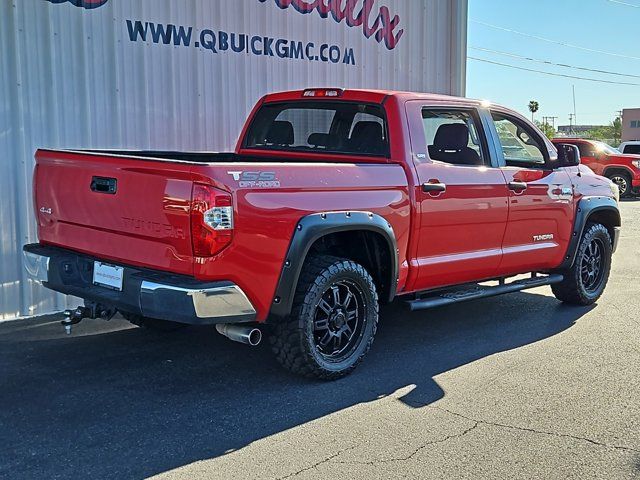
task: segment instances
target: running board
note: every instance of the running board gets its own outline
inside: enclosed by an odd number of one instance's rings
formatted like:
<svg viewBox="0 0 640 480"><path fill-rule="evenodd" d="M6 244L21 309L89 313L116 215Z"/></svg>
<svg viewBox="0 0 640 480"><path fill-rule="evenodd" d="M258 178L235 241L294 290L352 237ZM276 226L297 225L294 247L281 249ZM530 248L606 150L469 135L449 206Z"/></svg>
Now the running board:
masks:
<svg viewBox="0 0 640 480"><path fill-rule="evenodd" d="M559 274L551 274L544 276L533 276L527 279L514 281L508 284L502 283L496 286L489 286L477 285L470 287L454 289L443 292L435 293L423 298L407 301L407 303L411 311L427 309L456 303L471 300L490 297L558 283L563 280L563 276Z"/></svg>

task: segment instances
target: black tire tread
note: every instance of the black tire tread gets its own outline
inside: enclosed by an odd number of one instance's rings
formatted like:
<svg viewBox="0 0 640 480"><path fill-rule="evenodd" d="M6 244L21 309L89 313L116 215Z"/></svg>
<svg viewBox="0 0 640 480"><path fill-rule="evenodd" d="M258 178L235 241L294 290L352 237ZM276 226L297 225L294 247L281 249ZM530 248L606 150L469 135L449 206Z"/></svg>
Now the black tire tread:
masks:
<svg viewBox="0 0 640 480"><path fill-rule="evenodd" d="M609 240L609 253L612 245L610 234L604 225L597 223L588 223L585 228L582 238L579 244L574 265L570 268L560 272L564 277L563 281L552 285L552 292L557 299L565 303L584 306L594 304L602 294L602 292L595 297L587 295L582 287L578 278L580 274L580 270L579 259L589 244L585 240L599 234L603 234ZM609 258L608 263L606 267L607 271L604 279L603 292L607 282L611 263Z"/></svg>
<svg viewBox="0 0 640 480"><path fill-rule="evenodd" d="M288 370L296 374L311 378L318 378L324 380L335 380L345 376L352 372L362 360L371 347L376 332L379 307L377 293L374 282L370 274L360 265L350 260L328 255L311 256L305 263L299 279L295 295L291 314L285 319L275 324L270 338L271 347L279 363ZM323 281L329 281L330 276L345 270L356 272L370 285L374 300L372 307L376 313L372 333L367 341L367 345L356 361L348 368L338 372L330 371L321 368L306 349L304 343L304 331L299 319L303 316L306 309L316 307L310 302L314 292L321 287Z"/></svg>

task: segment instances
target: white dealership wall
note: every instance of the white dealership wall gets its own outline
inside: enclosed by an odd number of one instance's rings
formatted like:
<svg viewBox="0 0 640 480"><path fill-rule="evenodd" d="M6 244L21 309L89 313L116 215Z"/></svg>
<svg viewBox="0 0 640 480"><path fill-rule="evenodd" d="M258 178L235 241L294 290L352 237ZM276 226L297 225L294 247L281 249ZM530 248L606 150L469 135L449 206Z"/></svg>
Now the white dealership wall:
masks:
<svg viewBox="0 0 640 480"><path fill-rule="evenodd" d="M245 118L253 104L266 92L315 86L399 89L464 95L465 85L467 0L374 0L370 26L383 5L400 18L394 33L405 30L394 49L365 36L361 27L350 27L332 17L322 18L316 10L304 15L291 6L283 10L273 0L85 0L85 5L104 3L94 8L82 8L82 0L0 0L0 320L57 311L78 302L52 293L29 279L20 246L37 240L32 204L31 185L34 152L38 147L63 148L118 148L184 150L231 150ZM352 48L356 65L256 55L250 52L212 51L195 45L201 31L208 30L314 43L316 50L324 43L338 46L342 53ZM194 27L190 47L131 41L126 20ZM297 5L312 4L313 0L301 0ZM358 12L363 0L356 1ZM208 46L210 36L202 37Z"/></svg>

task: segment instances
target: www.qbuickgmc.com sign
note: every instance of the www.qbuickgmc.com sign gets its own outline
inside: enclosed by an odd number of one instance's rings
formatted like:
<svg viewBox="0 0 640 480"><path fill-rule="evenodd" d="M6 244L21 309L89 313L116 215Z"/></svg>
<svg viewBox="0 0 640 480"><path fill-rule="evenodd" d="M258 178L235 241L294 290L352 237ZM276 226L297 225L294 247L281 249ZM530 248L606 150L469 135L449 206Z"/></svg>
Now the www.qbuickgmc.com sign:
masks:
<svg viewBox="0 0 640 480"><path fill-rule="evenodd" d="M338 23L344 22L347 27L361 27L363 33L366 38L374 37L377 42L382 43L390 50L395 49L403 35L404 30L399 28L400 17L391 13L388 7L377 5L377 0L274 0L276 5L282 9L292 8L302 14L309 14L315 11L323 18L331 18ZM135 21L136 39L130 38L133 42L142 39L146 42L146 32L153 28L150 36L155 43L161 43L179 45L184 45L185 36L189 31L193 33L192 27L176 27L171 24L164 25ZM76 6L91 9L99 7L105 4L110 0L47 0L55 4L68 2ZM258 48L246 48L247 53L261 54L266 50L270 56L270 49L268 44L266 49ZM303 46L306 59L314 60L316 55L310 53L309 43ZM282 41L280 43L279 56L286 58ZM196 43L204 44L207 49L213 50L210 41ZM333 57L326 56L329 62L336 58L335 52ZM271 0L257 0L263 4ZM216 43L224 45L224 34L223 41ZM129 25L130 36L131 38L131 26ZM347 63L354 63L348 59ZM317 56L322 55L319 51ZM139 34L144 31L144 35Z"/></svg>

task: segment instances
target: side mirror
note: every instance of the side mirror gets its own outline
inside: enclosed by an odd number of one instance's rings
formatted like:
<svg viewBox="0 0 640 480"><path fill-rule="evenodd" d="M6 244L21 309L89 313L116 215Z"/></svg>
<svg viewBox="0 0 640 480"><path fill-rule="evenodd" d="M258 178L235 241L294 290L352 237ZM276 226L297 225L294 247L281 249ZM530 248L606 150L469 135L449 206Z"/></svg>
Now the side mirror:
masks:
<svg viewBox="0 0 640 480"><path fill-rule="evenodd" d="M557 144L558 155L557 166L560 167L571 167L580 165L581 159L580 152L577 146L570 144Z"/></svg>

